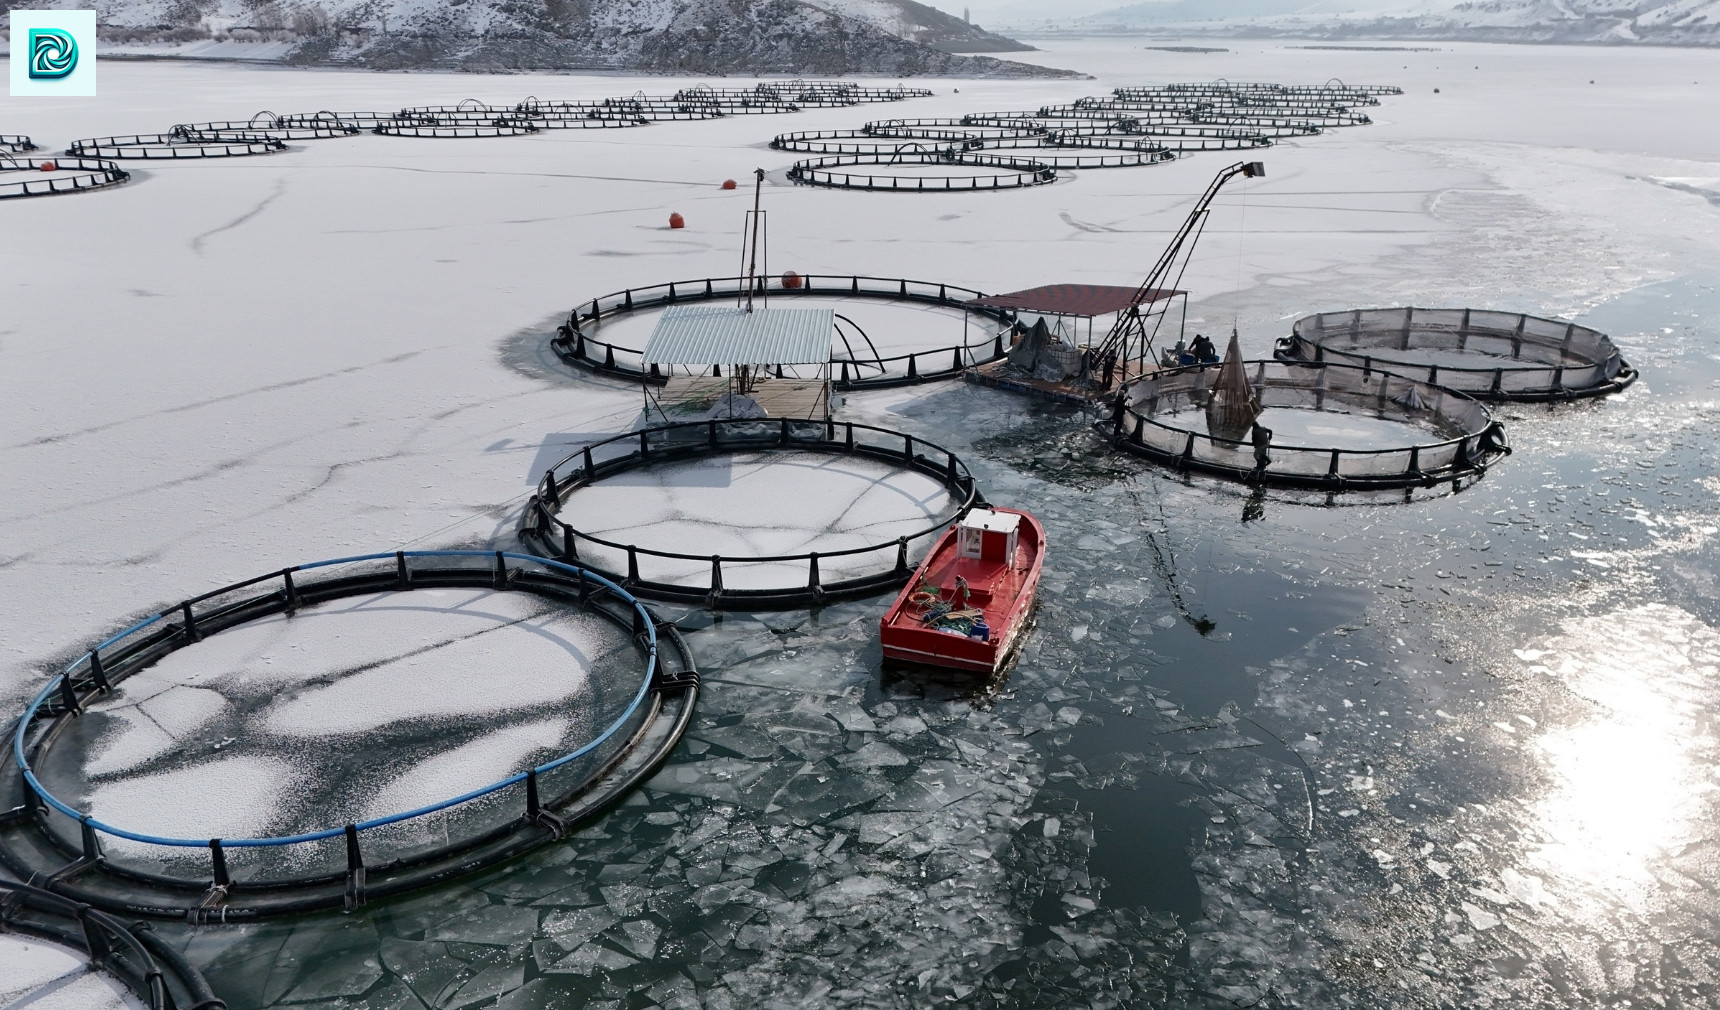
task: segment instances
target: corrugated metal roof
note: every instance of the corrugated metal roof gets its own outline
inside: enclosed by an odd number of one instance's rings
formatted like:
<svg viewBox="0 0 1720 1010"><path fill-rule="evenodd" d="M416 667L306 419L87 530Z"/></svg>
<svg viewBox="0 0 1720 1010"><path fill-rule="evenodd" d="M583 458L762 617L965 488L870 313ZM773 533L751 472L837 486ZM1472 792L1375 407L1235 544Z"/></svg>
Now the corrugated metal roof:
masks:
<svg viewBox="0 0 1720 1010"><path fill-rule="evenodd" d="M670 306L661 317L643 353L644 363L669 365L824 364L830 361L834 324L834 309L806 309L756 308L750 313L739 307L701 305Z"/></svg>

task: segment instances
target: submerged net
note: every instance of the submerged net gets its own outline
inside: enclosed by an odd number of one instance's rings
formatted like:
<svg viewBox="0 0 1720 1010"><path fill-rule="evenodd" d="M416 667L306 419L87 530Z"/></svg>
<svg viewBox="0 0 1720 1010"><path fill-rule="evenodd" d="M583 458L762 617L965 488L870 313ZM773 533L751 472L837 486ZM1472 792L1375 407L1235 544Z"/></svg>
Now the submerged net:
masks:
<svg viewBox="0 0 1720 1010"><path fill-rule="evenodd" d="M1479 402L1460 393L1387 372L1322 363L1255 361L1237 362L1260 409L1293 409L1395 421L1423 436L1409 443L1366 448L1280 444L1216 432L1201 423L1224 369L1232 365L1200 365L1160 372L1129 385L1119 400L1109 429L1118 446L1178 467L1272 484L1340 489L1350 486L1391 487L1411 486L1480 473L1491 460L1508 451L1501 427Z"/></svg>
<svg viewBox="0 0 1720 1010"><path fill-rule="evenodd" d="M1514 313L1483 310L1400 307L1323 313L1297 320L1292 336L1280 341L1277 353L1282 360L1324 361L1378 368L1487 400L1536 400L1600 394L1624 389L1637 376L1607 335L1575 323Z"/></svg>

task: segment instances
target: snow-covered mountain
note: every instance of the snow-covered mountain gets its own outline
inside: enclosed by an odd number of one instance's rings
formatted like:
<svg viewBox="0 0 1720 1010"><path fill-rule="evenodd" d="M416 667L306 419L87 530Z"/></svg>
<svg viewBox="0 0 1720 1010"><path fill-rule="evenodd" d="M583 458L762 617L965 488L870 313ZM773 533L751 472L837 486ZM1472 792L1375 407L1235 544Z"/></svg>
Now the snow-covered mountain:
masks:
<svg viewBox="0 0 1720 1010"><path fill-rule="evenodd" d="M1117 28L1164 30L1174 25L1179 32L1239 35L1287 35L1339 39L1343 38L1456 39L1525 42L1649 43L1683 45L1720 45L1720 0L1384 0L1232 0L1221 5L1207 0L1155 0L1112 9L1070 22L1066 27L1087 32Z"/></svg>
<svg viewBox="0 0 1720 1010"><path fill-rule="evenodd" d="M305 64L348 63L380 68L437 67L489 71L553 69L705 74L844 74L998 76L1067 76L1066 72L959 53L1030 48L909 0L94 0L105 40L128 48L220 44L223 57L281 58ZM83 7L88 0L0 0L0 7Z"/></svg>

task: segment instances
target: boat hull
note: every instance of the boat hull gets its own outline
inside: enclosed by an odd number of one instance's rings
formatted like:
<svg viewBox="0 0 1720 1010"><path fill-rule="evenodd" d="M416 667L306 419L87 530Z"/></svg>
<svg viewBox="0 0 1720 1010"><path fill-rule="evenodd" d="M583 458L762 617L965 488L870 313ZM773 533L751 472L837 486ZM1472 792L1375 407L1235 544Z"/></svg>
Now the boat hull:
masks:
<svg viewBox="0 0 1720 1010"><path fill-rule="evenodd" d="M957 558L955 526L945 532L880 622L880 640L886 660L987 674L1001 670L1016 652L1030 623L1043 561L1044 530L1033 516L1017 510L993 509L1021 515L1021 534L1015 557L1006 564ZM936 587L940 599L948 602L954 599L953 581L959 575L965 579L979 600L970 606L981 611L992 632L988 641L930 628L922 619L923 603L916 603L916 593L923 594L926 586Z"/></svg>

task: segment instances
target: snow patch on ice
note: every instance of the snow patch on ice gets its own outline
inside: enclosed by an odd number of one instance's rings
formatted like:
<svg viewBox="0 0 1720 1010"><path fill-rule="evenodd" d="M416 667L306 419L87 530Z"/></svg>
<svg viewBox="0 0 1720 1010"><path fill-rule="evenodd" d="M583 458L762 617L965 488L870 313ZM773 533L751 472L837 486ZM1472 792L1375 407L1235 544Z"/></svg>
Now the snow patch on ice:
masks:
<svg viewBox="0 0 1720 1010"><path fill-rule="evenodd" d="M445 800L496 781L523 769L525 761L534 754L555 748L570 728L570 720L549 719L504 728L421 763L386 786L369 805L367 817L377 817L403 812Z"/></svg>
<svg viewBox="0 0 1720 1010"><path fill-rule="evenodd" d="M251 837L262 834L299 780L298 772L288 762L248 756L237 756L200 765L98 786L89 794L88 809L95 820L136 832L185 838L228 838ZM104 844L125 844L116 839L104 838Z"/></svg>

